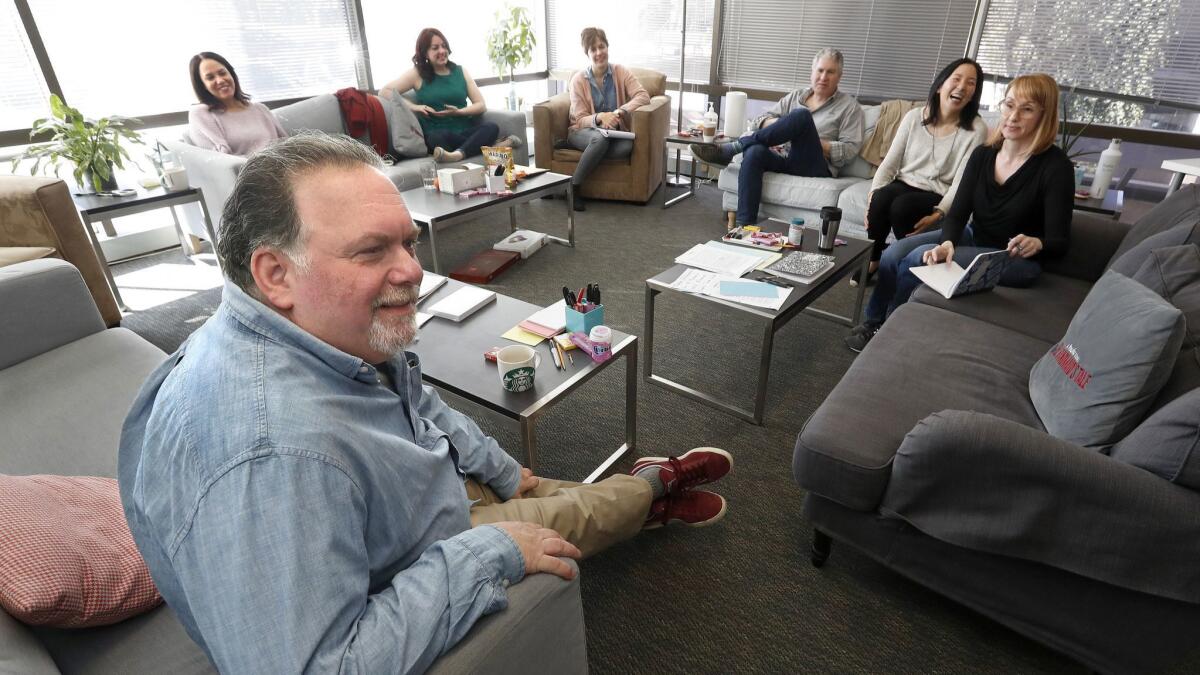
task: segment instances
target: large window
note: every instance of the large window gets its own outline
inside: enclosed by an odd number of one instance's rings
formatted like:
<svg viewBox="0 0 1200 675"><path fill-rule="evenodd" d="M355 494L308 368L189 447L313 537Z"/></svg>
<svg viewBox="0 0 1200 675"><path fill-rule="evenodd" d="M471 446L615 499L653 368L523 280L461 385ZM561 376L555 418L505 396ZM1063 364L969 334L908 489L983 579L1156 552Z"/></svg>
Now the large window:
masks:
<svg viewBox="0 0 1200 675"><path fill-rule="evenodd" d="M975 9L975 0L907 0L903 2L824 0L724 0L720 70L720 83L736 87L788 90L808 86L813 55L823 47L839 48L846 60L841 89L856 95L879 99L902 98L925 99L932 79L945 64L964 55Z"/></svg>
<svg viewBox="0 0 1200 675"><path fill-rule="evenodd" d="M709 84L713 29L714 0L641 0L617 3L611 6L611 11L601 12L592 3L560 0L547 0L549 22L551 68L581 69L589 64L580 42L582 28L593 26L604 29L609 40L611 61L625 66L648 68L663 72L671 79L679 80L681 33L684 5L687 10L687 27L685 79L689 83Z"/></svg>
<svg viewBox="0 0 1200 675"><path fill-rule="evenodd" d="M1098 4L1089 0L990 0L977 56L987 72L1008 78L1027 72L1048 72L1066 89L1081 88L1090 92L1070 96L1070 118L1117 126L1142 127L1192 132L1196 124L1196 113L1174 107L1170 103L1200 105L1200 4L1194 0L1110 0Z"/></svg>
<svg viewBox="0 0 1200 675"><path fill-rule="evenodd" d="M44 116L49 113L48 100L49 92L41 76L41 72L27 40L24 29L14 5L10 2L0 5L0 72L4 73L4 86L0 88L0 130L28 128L34 119Z"/></svg>
<svg viewBox="0 0 1200 675"><path fill-rule="evenodd" d="M257 100L271 100L330 92L358 84L354 33L358 28L344 0L210 0L199 4L182 0L127 0L121 3L82 3L71 0L30 0L30 5L66 99L88 115L142 115L182 110L195 100L187 70L189 58L198 51L218 51L235 66L243 89Z"/></svg>

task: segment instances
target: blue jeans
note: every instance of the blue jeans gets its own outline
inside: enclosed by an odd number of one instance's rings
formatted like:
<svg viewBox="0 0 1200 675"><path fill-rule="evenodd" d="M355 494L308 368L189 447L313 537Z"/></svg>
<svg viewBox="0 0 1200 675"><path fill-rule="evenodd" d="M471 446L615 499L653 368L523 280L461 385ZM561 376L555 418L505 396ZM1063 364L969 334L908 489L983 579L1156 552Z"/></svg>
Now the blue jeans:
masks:
<svg viewBox="0 0 1200 675"><path fill-rule="evenodd" d="M763 174L768 171L811 177L829 177L830 173L822 148L820 139L810 112L803 107L781 117L774 123L739 139L742 149L743 157L738 179L738 205L736 221L739 225L756 223L761 199ZM791 142L789 154L782 157L772 151L770 147Z"/></svg>
<svg viewBox="0 0 1200 675"><path fill-rule="evenodd" d="M910 271L912 267L921 266L923 254L942 242L940 229L900 239L885 250L880 261L876 286L869 300L863 322L875 326L881 325L895 309L906 302L922 282ZM1014 258L1002 275L1000 285L1015 287L1026 287L1032 285L1040 275L1041 267L1039 263L1026 258ZM980 253L1000 250L995 248L974 246L973 229L968 224L955 250L954 261L964 268Z"/></svg>
<svg viewBox="0 0 1200 675"><path fill-rule="evenodd" d="M481 146L491 145L498 141L499 127L495 122L481 122L467 132L458 132L436 129L427 130L424 134L426 146L431 153L436 146L448 150L452 149L463 152L464 158L479 155Z"/></svg>

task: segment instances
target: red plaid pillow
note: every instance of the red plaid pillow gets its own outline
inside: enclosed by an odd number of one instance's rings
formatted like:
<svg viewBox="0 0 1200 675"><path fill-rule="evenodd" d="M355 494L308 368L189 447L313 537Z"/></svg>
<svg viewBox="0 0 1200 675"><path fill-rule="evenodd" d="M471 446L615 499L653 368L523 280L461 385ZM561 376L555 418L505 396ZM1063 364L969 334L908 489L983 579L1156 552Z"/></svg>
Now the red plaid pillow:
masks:
<svg viewBox="0 0 1200 675"><path fill-rule="evenodd" d="M162 600L135 545L122 511L116 479L44 475L22 476L0 475L0 605L13 617L28 624L67 627L80 627L112 624L155 608Z"/></svg>

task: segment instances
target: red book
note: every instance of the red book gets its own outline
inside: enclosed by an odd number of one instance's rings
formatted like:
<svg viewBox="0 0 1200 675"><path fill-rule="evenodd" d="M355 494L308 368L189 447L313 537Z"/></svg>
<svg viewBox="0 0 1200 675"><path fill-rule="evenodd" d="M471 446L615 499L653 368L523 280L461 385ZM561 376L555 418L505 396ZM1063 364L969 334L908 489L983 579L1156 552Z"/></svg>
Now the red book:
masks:
<svg viewBox="0 0 1200 675"><path fill-rule="evenodd" d="M450 278L469 283L482 284L491 281L522 257L517 252L488 249L478 253L465 263L449 273Z"/></svg>

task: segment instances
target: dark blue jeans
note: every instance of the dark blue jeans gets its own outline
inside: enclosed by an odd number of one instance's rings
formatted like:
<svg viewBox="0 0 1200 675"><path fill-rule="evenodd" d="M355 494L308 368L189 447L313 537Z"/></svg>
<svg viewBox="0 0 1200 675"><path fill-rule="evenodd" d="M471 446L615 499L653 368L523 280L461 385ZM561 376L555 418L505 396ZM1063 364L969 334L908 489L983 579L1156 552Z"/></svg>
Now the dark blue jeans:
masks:
<svg viewBox="0 0 1200 675"><path fill-rule="evenodd" d="M495 122L481 122L467 132L457 132L435 129L425 131L424 135L427 148L431 153L436 146L448 150L455 150L463 152L464 158L478 155L482 146L494 144L498 140L499 128Z"/></svg>
<svg viewBox="0 0 1200 675"><path fill-rule="evenodd" d="M738 181L738 205L736 221L739 225L756 223L758 219L758 212L761 200L763 174L768 171L811 177L829 177L830 173L822 150L821 141L808 109L800 108L785 115L772 124L740 139L743 155ZM789 155L781 156L771 151L771 147L791 142Z"/></svg>
<svg viewBox="0 0 1200 675"><path fill-rule="evenodd" d="M876 285L866 308L864 322L878 327L901 305L908 301L912 294L922 282L910 271L912 267L921 266L923 254L942 242L940 229L900 239L885 250L880 261ZM1039 263L1026 258L1015 258L1005 270L1000 282L1003 286L1024 287L1032 285L1040 275L1041 267ZM955 249L954 261L964 268L970 264L977 254L998 250L997 248L975 247L972 228L968 225Z"/></svg>

